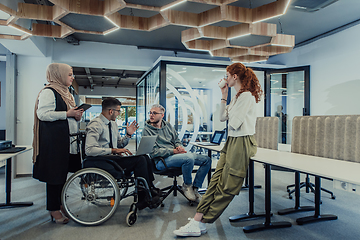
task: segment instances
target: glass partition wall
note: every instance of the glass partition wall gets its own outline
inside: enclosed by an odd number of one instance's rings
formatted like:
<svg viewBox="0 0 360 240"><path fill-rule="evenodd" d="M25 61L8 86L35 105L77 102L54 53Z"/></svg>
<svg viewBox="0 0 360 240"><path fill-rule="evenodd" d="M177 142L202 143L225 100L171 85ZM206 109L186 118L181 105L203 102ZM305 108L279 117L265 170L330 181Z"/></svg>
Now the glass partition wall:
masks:
<svg viewBox="0 0 360 240"><path fill-rule="evenodd" d="M137 142L140 142L141 134L145 122L149 117L147 113L153 104L159 103L165 107L166 111L164 119L170 122L178 132L179 137L187 151L191 149L191 145L187 144L191 141L208 141L215 130L221 130L226 129L226 122L220 122L219 117L221 94L218 84L219 80L224 77L226 67L229 63L225 65L193 62L165 61L160 60L147 74L145 74L137 84L137 120L140 126L137 137ZM259 79L261 85L264 85L265 69L254 69ZM258 116L264 116L264 100L258 105ZM234 95L231 92L229 99Z"/></svg>
<svg viewBox="0 0 360 240"><path fill-rule="evenodd" d="M226 122L220 122L219 116L221 92L218 86L219 80L224 77L227 65L232 63L216 64L163 60L159 60L155 66L145 74L137 84L137 120L141 128L137 131L137 142L139 142L144 124L148 117L147 113L153 104L161 104L166 108L165 119L171 123L178 132L179 137L187 151L192 147L188 143L192 141L208 141L214 131L226 129ZM291 144L291 126L293 116L310 115L310 66L282 69L272 69L251 67L258 78L264 92L263 98L257 108L257 117L270 116L276 116L280 118L279 125L279 144ZM228 102L236 94L233 90L229 92Z"/></svg>

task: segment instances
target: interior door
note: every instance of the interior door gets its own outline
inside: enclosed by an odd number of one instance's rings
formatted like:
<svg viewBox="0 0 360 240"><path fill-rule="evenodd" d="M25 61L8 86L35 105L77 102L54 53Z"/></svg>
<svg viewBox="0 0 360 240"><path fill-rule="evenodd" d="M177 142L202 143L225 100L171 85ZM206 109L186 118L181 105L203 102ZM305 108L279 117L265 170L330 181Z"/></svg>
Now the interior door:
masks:
<svg viewBox="0 0 360 240"><path fill-rule="evenodd" d="M309 81L309 67L301 67L297 68L281 69L269 71L269 77L268 81L270 94L268 94L270 103L268 105L270 108L268 116L275 116L279 118L279 127L278 140L280 144L291 144L292 121L295 116L310 115L310 97L309 90L310 92Z"/></svg>

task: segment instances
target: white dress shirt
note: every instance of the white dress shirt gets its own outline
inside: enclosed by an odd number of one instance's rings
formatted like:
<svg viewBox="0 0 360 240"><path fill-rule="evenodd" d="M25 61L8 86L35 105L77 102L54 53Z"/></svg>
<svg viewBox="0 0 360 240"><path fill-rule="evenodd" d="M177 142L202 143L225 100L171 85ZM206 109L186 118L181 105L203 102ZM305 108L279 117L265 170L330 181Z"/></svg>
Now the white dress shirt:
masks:
<svg viewBox="0 0 360 240"><path fill-rule="evenodd" d="M255 134L256 114L256 101L254 96L249 92L243 92L237 99L235 95L232 99L229 105L226 106L226 103L221 102L220 107L220 121L225 122L223 121L229 120L228 127L228 136L235 137L251 135Z"/></svg>
<svg viewBox="0 0 360 240"><path fill-rule="evenodd" d="M129 140L128 136L121 137L119 132L118 127L115 121L109 121L104 115L100 114L99 116L92 120L87 126L86 131L85 154L88 156L94 156L111 155L111 148L109 147L110 139L108 123L111 122L112 142L114 148L124 148L128 144Z"/></svg>
<svg viewBox="0 0 360 240"><path fill-rule="evenodd" d="M79 132L78 131L78 122L73 118L67 118L66 113L66 111L55 111L56 107L55 100L55 96L52 90L50 89L45 89L41 91L41 92L38 99L38 107L36 112L39 119L39 120L44 121L50 121L50 122L58 120L63 120L67 119L69 127L69 130L70 134ZM78 152L78 146L76 141L76 137L70 137L70 153L73 154L77 154Z"/></svg>

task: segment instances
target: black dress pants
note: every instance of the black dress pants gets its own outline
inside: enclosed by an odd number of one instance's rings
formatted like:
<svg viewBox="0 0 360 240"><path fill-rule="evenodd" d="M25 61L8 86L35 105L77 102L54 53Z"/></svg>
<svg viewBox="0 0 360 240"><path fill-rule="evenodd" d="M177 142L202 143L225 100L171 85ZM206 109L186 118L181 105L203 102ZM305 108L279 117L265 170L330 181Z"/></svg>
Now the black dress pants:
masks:
<svg viewBox="0 0 360 240"><path fill-rule="evenodd" d="M46 185L47 201L47 210L50 211L56 211L60 210L61 200L61 194L64 184L59 185L55 185L47 183Z"/></svg>
<svg viewBox="0 0 360 240"><path fill-rule="evenodd" d="M46 198L47 204L47 210L50 211L56 211L60 210L61 202L61 197L62 189L65 183L59 184L54 184L46 183L46 188L47 200ZM68 171L69 172L75 172L81 169L81 162L80 155L79 153L77 154L70 154L69 160Z"/></svg>
<svg viewBox="0 0 360 240"><path fill-rule="evenodd" d="M103 160L107 159L112 160L116 162L125 172L125 173L130 175L131 172L134 172L134 177L141 177L146 180L149 187L153 187L153 183L154 178L152 170L152 164L150 159L146 155L122 157L118 155L107 155L103 156L90 156L86 158L85 167L96 167L104 170L110 173L116 178L121 178L121 173L114 168L114 166Z"/></svg>

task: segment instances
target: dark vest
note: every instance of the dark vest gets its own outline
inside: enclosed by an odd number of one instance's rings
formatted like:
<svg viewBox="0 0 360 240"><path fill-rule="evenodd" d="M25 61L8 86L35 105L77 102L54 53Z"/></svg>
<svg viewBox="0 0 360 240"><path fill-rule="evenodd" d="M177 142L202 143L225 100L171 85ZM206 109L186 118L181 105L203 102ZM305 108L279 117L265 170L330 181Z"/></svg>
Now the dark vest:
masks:
<svg viewBox="0 0 360 240"><path fill-rule="evenodd" d="M39 121L39 154L36 159L33 170L33 177L43 182L46 182L50 184L59 185L65 183L69 167L70 149L70 142L68 121L66 120L59 120L51 122L47 121ZM66 104L59 93L52 88L47 88L52 90L55 96L55 100L56 106L55 111L67 111L67 107Z"/></svg>

